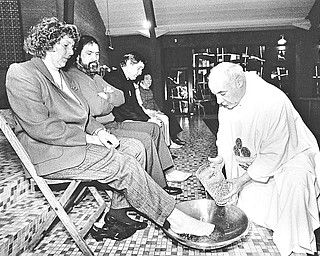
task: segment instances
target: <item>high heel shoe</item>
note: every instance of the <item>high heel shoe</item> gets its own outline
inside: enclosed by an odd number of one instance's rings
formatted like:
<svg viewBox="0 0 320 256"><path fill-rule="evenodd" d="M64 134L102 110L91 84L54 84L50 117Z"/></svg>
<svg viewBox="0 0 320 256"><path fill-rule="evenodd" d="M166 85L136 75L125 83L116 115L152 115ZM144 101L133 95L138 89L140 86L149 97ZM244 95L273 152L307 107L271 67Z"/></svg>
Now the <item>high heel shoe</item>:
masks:
<svg viewBox="0 0 320 256"><path fill-rule="evenodd" d="M114 239L112 240L120 241L125 239L133 235L136 231L135 229L126 229L120 226L114 225L106 225L106 224L102 227L104 228L98 228L97 226L93 225L90 231L91 236L97 241L101 241L105 238Z"/></svg>

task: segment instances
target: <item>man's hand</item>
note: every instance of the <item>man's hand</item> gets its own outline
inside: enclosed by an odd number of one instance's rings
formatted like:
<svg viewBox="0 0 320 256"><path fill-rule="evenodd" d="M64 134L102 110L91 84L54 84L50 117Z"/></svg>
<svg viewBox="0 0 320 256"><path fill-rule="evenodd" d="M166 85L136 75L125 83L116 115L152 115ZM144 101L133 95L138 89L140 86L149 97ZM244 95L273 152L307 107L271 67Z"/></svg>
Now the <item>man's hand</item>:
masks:
<svg viewBox="0 0 320 256"><path fill-rule="evenodd" d="M163 125L162 121L156 118L151 117L148 121L149 122L155 123L160 127L164 126Z"/></svg>
<svg viewBox="0 0 320 256"><path fill-rule="evenodd" d="M219 156L213 157L208 157L208 161L213 164L215 165L220 164L224 163L223 162L223 158L222 157L218 155Z"/></svg>
<svg viewBox="0 0 320 256"><path fill-rule="evenodd" d="M99 92L98 95L99 96L104 99L107 100L109 100L111 96L110 97L110 93L113 93L114 92L113 88L112 88L108 86L104 88L103 91L104 92Z"/></svg>
<svg viewBox="0 0 320 256"><path fill-rule="evenodd" d="M94 135L92 135L86 134L86 142L89 144L94 144L102 146L104 146L99 139L98 136Z"/></svg>
<svg viewBox="0 0 320 256"><path fill-rule="evenodd" d="M115 135L111 134L105 130L103 129L98 131L97 136L99 140L105 147L109 148L109 149L113 147L113 148L117 148L118 147L120 143L118 139L117 139Z"/></svg>
<svg viewBox="0 0 320 256"><path fill-rule="evenodd" d="M231 184L231 188L229 193L224 197L223 196L223 200L225 200L234 196L235 198L241 190L242 190L246 183L247 183L252 180L251 179L250 176L246 173L243 174L243 175L237 178L231 179L226 181Z"/></svg>
<svg viewBox="0 0 320 256"><path fill-rule="evenodd" d="M105 94L110 93L114 92L114 89L112 87L108 86L104 87L103 91L104 89L104 93L107 93Z"/></svg>
<svg viewBox="0 0 320 256"><path fill-rule="evenodd" d="M99 95L97 96L99 96L104 99L107 100L109 99L109 95L105 94L107 93L101 92L97 94Z"/></svg>

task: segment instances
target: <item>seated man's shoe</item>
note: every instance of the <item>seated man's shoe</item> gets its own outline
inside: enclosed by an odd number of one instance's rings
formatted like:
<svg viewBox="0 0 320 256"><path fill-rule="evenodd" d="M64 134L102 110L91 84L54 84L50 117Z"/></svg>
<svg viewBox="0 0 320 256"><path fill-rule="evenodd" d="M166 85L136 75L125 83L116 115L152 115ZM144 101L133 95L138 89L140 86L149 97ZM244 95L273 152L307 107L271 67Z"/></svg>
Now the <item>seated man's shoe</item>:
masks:
<svg viewBox="0 0 320 256"><path fill-rule="evenodd" d="M143 222L136 221L132 220L132 223L124 222L120 221L122 220L117 219L113 216L109 214L106 214L104 219L106 224L115 225L122 225L124 228L129 229L133 229L138 230L145 229L148 225L147 223Z"/></svg>
<svg viewBox="0 0 320 256"><path fill-rule="evenodd" d="M182 146L183 145L179 145L173 142L170 143L172 144L168 147L171 149L180 149Z"/></svg>
<svg viewBox="0 0 320 256"><path fill-rule="evenodd" d="M116 225L106 225L106 224L101 228L96 227L98 226L93 225L90 231L91 236L97 241L101 241L105 238L114 239L112 240L120 241L125 239L133 235L136 231L135 229L127 229L122 226Z"/></svg>
<svg viewBox="0 0 320 256"><path fill-rule="evenodd" d="M175 144L180 145L182 146L186 144L186 142L177 137L177 138L172 139L172 140Z"/></svg>
<svg viewBox="0 0 320 256"><path fill-rule="evenodd" d="M163 188L168 194L173 195L177 195L182 193L182 189L180 188L168 186L167 186Z"/></svg>
<svg viewBox="0 0 320 256"><path fill-rule="evenodd" d="M186 180L193 175L191 174L193 173L189 173L176 170L172 170L174 171L167 171L165 176L166 176L167 181L174 182L182 182Z"/></svg>

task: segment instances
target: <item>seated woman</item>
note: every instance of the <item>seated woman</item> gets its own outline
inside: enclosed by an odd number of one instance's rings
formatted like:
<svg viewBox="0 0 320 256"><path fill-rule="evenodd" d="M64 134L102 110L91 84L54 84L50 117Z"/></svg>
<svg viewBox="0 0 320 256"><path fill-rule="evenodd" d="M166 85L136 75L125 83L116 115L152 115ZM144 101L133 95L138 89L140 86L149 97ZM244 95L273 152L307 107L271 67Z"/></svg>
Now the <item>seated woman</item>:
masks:
<svg viewBox="0 0 320 256"><path fill-rule="evenodd" d="M59 21L54 17L44 19L38 24L31 28L24 44L24 50L34 57L27 62L10 64L6 79L7 92L10 105L14 113L17 124L15 132L31 159L39 176L49 179L66 179L95 180L101 183L106 189L110 187L119 192L119 196L112 199L111 208L118 204L127 207L132 207L147 216L162 228L166 221L171 224L171 229L178 234L185 233L200 236L208 236L212 239L221 234L220 228L214 225L196 220L178 210L175 206L175 200L156 184L144 170L135 158L116 149L120 142L104 129L103 125L94 120L89 114L89 108L79 88L78 84L68 78L61 69L73 54L73 48L79 37L77 29L74 25L69 25ZM115 234L115 238L126 237L127 233L123 231ZM111 229L106 225L105 230ZM104 235L107 231L101 231Z"/></svg>
<svg viewBox="0 0 320 256"><path fill-rule="evenodd" d="M178 133L182 132L182 129L175 116L173 113L163 113L160 109L155 100L153 92L150 87L152 86L152 77L150 71L144 70L140 81L138 81L136 89L137 89L136 93L137 99L140 105L143 109L147 115L149 115L151 119L160 120L155 122L157 123L159 122L163 124L162 126L165 137L166 143L171 148L180 148L186 143L178 137Z"/></svg>

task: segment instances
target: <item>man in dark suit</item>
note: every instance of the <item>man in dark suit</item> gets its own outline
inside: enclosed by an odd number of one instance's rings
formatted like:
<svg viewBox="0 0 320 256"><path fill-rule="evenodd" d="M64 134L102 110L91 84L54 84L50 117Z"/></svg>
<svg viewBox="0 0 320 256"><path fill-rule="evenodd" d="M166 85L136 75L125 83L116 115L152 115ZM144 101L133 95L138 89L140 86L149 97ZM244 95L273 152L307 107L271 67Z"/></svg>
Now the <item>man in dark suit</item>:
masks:
<svg viewBox="0 0 320 256"><path fill-rule="evenodd" d="M139 53L135 52L131 52L124 55L118 67L110 72L105 74L104 80L118 89L123 91L125 99L125 103L118 107L114 107L113 112L112 112L115 117L116 121L122 122L125 121L142 121L149 122L150 118L144 111L138 102L136 95L136 91L134 83L138 76L142 74L146 61ZM187 180L192 174L172 168L166 171L166 177L168 181L175 181L179 182ZM160 141L165 144L164 138Z"/></svg>

